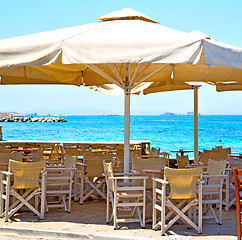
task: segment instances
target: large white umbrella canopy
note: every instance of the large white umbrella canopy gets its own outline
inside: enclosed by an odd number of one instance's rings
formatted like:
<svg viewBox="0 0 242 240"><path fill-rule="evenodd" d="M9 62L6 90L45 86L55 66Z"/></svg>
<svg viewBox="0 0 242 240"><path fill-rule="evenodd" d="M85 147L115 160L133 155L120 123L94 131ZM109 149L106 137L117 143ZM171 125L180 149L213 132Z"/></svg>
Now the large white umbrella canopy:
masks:
<svg viewBox="0 0 242 240"><path fill-rule="evenodd" d="M98 18L100 22L82 25L74 27L13 38L0 40L0 68L1 84L57 84L86 85L96 90L117 91L112 87L113 83L124 91L125 97L125 135L124 139L125 149L125 172L128 172L129 149L130 94L147 89L148 93L152 92L185 89L192 89L188 82L206 82L213 84L231 82L237 83L242 82L242 50L237 48L219 43L200 32L196 31L189 33L178 31L161 25L144 15L131 9L123 9ZM156 87L164 86L160 89Z"/></svg>

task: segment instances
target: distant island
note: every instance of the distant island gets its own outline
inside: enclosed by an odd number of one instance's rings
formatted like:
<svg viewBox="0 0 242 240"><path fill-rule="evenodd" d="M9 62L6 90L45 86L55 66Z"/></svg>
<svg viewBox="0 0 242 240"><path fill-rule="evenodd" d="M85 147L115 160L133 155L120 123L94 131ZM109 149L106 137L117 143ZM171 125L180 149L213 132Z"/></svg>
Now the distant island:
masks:
<svg viewBox="0 0 242 240"><path fill-rule="evenodd" d="M187 114L179 114L170 112L166 112L162 114L159 115L168 116L182 115L194 115L194 112L192 111L190 112L185 113ZM198 115L201 115L199 112Z"/></svg>
<svg viewBox="0 0 242 240"><path fill-rule="evenodd" d="M0 116L7 118L10 117L21 117L26 116L15 112L0 112Z"/></svg>

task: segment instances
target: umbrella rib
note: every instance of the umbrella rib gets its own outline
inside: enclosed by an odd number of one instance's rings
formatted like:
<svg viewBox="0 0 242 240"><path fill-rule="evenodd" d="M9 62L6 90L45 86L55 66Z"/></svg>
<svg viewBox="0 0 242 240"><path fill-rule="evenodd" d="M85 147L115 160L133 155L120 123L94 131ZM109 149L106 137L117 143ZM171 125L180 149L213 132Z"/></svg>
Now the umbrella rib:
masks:
<svg viewBox="0 0 242 240"><path fill-rule="evenodd" d="M129 85L129 87L131 87L136 76L140 68L141 65L140 62L135 71L135 72L132 77L131 81Z"/></svg>
<svg viewBox="0 0 242 240"><path fill-rule="evenodd" d="M121 77L115 65L113 64L107 64L116 77L120 84L124 87L125 87L124 82L123 82Z"/></svg>
<svg viewBox="0 0 242 240"><path fill-rule="evenodd" d="M124 89L124 88L120 83L104 72L99 68L93 64L84 64L95 72L97 73L111 82L117 85L121 88Z"/></svg>
<svg viewBox="0 0 242 240"><path fill-rule="evenodd" d="M163 69L169 65L171 64L166 64L157 69L153 72L148 75L139 81L134 84L134 87L138 86L139 84L145 81L149 78L151 77Z"/></svg>
<svg viewBox="0 0 242 240"><path fill-rule="evenodd" d="M130 63L126 63L125 66L125 84L126 82L125 87L128 88L130 87L129 80L130 82Z"/></svg>
<svg viewBox="0 0 242 240"><path fill-rule="evenodd" d="M149 67L151 63L148 63L145 68L144 68L140 74L137 78L136 81L137 81L143 76L145 72ZM129 86L132 88L133 88L131 85ZM134 85L134 87L135 87L135 86Z"/></svg>

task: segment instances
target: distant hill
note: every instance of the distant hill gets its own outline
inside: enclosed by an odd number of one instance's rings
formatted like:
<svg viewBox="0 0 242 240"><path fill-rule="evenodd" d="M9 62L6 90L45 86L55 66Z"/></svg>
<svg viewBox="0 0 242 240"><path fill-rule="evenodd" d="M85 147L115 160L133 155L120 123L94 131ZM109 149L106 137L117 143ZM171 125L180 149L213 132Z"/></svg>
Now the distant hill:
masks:
<svg viewBox="0 0 242 240"><path fill-rule="evenodd" d="M0 116L5 117L19 117L26 116L15 112L0 112Z"/></svg>

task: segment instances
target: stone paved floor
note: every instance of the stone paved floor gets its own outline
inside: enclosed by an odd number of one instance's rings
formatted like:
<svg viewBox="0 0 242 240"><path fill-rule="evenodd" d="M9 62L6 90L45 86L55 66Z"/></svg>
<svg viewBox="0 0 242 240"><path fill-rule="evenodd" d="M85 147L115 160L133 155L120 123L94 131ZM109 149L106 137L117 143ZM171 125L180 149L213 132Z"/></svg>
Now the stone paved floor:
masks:
<svg viewBox="0 0 242 240"><path fill-rule="evenodd" d="M178 224L172 226L165 237L161 237L159 230L155 231L151 229L151 224L147 224L145 229L141 229L138 223L126 224L120 225L120 229L116 230L113 229L112 225L105 224L105 209L106 205L105 201L92 200L94 201L85 202L83 206L76 202L72 202L72 206L71 213L67 213L62 209L50 209L50 212L46 213L44 220L40 220L30 212L26 211L21 212L14 215L9 222L5 223L2 218L0 221L0 226L36 229L58 230L67 231L89 233L97 233L101 235L115 236L132 237L142 238L159 239L204 239L237 239L236 231L236 214L234 206L229 213L223 210L223 225L218 225L213 221L203 220L203 234L198 234L194 229L188 229L186 225L182 223Z"/></svg>

